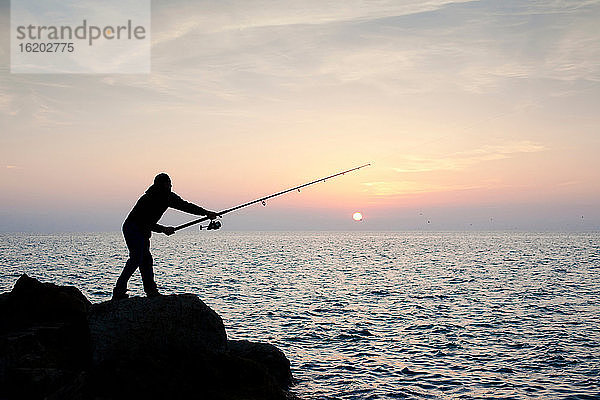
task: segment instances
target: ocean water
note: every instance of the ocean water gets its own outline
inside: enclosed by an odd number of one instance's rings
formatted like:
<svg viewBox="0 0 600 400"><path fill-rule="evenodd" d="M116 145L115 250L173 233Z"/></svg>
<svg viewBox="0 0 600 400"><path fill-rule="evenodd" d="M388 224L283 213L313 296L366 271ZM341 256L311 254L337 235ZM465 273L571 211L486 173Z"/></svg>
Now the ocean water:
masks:
<svg viewBox="0 0 600 400"><path fill-rule="evenodd" d="M303 399L486 399L585 399L600 398L600 233L413 233L376 233L314 232L235 233L220 231L155 236L152 241L156 278L162 293L195 293L223 317L229 338L272 342L287 354L298 382L294 390ZM55 283L77 285L92 302L106 301L128 255L120 233L98 234L0 234L0 292L8 291L22 272ZM131 294L142 295L141 279L137 271L130 282Z"/></svg>

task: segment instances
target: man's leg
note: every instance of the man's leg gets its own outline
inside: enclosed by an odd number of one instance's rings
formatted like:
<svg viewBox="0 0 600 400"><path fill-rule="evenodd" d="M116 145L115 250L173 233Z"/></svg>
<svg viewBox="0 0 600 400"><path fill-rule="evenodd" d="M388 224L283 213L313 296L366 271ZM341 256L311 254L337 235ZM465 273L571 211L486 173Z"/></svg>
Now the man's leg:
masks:
<svg viewBox="0 0 600 400"><path fill-rule="evenodd" d="M127 285L128 280L129 280L134 272L137 268L139 264L140 259L130 252L130 257L127 261L123 270L118 279L115 287L113 291L113 297L123 298L126 297Z"/></svg>
<svg viewBox="0 0 600 400"><path fill-rule="evenodd" d="M149 249L150 245L148 239L147 246L145 250L139 267L144 287L144 290L148 297L153 297L159 294L154 278L153 267L153 259Z"/></svg>
<svg viewBox="0 0 600 400"><path fill-rule="evenodd" d="M115 287L113 291L113 298L116 299L126 298L127 284L128 281L137 268L142 264L145 248L145 243L143 235L138 230L133 228L126 223L123 228L123 232L126 244L129 250L129 257L121 274L118 279Z"/></svg>

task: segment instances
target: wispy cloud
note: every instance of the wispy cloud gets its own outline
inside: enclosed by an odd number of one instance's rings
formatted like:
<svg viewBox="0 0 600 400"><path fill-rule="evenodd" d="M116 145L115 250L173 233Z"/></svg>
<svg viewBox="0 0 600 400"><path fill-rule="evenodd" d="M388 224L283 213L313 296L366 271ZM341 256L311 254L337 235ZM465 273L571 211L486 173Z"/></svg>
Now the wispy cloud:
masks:
<svg viewBox="0 0 600 400"><path fill-rule="evenodd" d="M312 0L300 3L259 0L255 1L206 4L176 3L165 8L159 4L155 12L162 16L153 25L153 80L141 84L181 99L182 103L189 102L200 93L216 97L225 102L243 101L249 98L267 99L295 92L326 87L330 89L358 85L364 90L392 95L426 94L457 89L469 93L484 94L501 91L512 83L536 80L574 81L581 80L596 82L600 79L600 47L594 45L598 40L595 26L600 10L599 1L573 2L513 2L506 8L470 1L383 1L375 3L355 0L349 2ZM176 64L178 72L175 79L172 69Z"/></svg>
<svg viewBox="0 0 600 400"><path fill-rule="evenodd" d="M400 181L376 181L363 183L369 194L376 196L393 196L412 195L428 193L433 193L468 190L472 190L490 187L490 185L478 184L455 184L451 185L447 184L436 184L419 181L402 180Z"/></svg>
<svg viewBox="0 0 600 400"><path fill-rule="evenodd" d="M153 34L153 41L156 45L177 39L192 34L202 34L286 26L329 24L333 23L362 21L393 16L403 16L438 10L447 5L473 2L478 0L408 0L404 1L386 0L371 2L363 0L308 0L300 2L289 2L274 0L235 0L224 3L215 2L211 6L204 3L170 2L167 9L159 6L154 10L160 12L163 17L158 26L159 31Z"/></svg>
<svg viewBox="0 0 600 400"><path fill-rule="evenodd" d="M542 144L530 141L521 141L497 145L488 145L467 151L457 152L451 154L436 156L425 156L411 155L405 156L401 162L401 166L393 168L396 172L407 173L427 172L445 170L461 170L486 161L499 160L511 158L524 153L532 153L544 151L548 148Z"/></svg>

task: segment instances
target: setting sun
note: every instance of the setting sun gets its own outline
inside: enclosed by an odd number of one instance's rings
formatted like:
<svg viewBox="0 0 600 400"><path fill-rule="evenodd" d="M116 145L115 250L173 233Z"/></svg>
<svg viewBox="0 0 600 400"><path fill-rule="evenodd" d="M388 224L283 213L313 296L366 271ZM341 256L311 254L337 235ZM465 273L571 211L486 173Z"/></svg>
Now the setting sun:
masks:
<svg viewBox="0 0 600 400"><path fill-rule="evenodd" d="M355 212L353 215L353 219L356 221L362 221L363 217L361 213L359 212Z"/></svg>

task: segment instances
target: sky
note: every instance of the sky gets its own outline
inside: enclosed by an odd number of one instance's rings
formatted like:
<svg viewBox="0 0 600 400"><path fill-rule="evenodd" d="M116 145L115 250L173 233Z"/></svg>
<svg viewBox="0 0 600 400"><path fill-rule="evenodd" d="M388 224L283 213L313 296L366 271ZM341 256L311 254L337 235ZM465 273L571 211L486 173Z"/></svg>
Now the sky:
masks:
<svg viewBox="0 0 600 400"><path fill-rule="evenodd" d="M223 220L225 230L600 230L600 29L600 1L465 1L307 0L152 1L151 74L10 74L9 1L0 0L0 231L117 231L134 203L160 171L171 175L174 191L186 199L213 210L220 210L370 161L372 166L273 200L232 213ZM191 217L170 210L162 220L167 224L183 223ZM351 220L355 211L363 212L363 222Z"/></svg>

